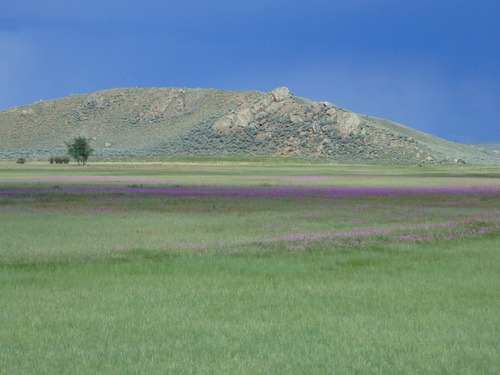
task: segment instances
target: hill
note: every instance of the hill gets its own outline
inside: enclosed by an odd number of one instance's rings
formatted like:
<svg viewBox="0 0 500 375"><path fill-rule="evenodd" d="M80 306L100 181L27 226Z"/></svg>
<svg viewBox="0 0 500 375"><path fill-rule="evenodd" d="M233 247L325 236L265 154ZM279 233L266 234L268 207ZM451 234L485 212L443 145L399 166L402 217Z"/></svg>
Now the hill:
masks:
<svg viewBox="0 0 500 375"><path fill-rule="evenodd" d="M498 142L491 142L475 143L471 144L471 145L484 150L487 151L495 153L500 155L500 141L496 141Z"/></svg>
<svg viewBox="0 0 500 375"><path fill-rule="evenodd" d="M327 102L317 102L294 96L283 86L268 93L249 91L225 91L209 89L165 88L120 88L82 95L73 95L57 100L41 101L31 105L13 108L0 112L0 159L14 159L20 157L45 159L52 155L63 155L66 151L64 143L79 135L91 138L96 157L129 156L165 156L172 157L195 156L292 156L300 158L347 162L402 163L447 163L500 164L500 157L477 148L447 141L389 121L357 114Z"/></svg>

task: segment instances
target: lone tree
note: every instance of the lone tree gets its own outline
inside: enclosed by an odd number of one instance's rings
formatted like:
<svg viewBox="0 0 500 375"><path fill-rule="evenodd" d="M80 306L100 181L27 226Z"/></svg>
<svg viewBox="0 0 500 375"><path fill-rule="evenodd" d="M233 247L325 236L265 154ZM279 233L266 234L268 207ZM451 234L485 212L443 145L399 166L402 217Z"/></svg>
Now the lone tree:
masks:
<svg viewBox="0 0 500 375"><path fill-rule="evenodd" d="M94 151L90 146L86 138L84 137L78 137L73 139L72 143L66 143L68 150L68 154L76 160L80 164L85 165L89 157Z"/></svg>

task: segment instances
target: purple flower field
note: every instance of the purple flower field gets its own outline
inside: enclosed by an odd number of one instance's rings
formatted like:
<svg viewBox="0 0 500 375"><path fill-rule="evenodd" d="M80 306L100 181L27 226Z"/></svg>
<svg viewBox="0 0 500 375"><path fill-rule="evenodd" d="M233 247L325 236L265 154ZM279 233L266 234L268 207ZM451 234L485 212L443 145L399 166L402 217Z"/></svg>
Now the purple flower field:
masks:
<svg viewBox="0 0 500 375"><path fill-rule="evenodd" d="M273 168L265 173L252 171L246 174L234 169L233 174L224 167L216 167L213 176L207 166L196 167L201 172L174 167L170 170L160 168L156 175L156 165L145 174L134 166L127 176L28 176L23 178L21 174L4 178L0 186L0 221L9 226L9 257L22 257L24 253L117 254L138 249L181 252L190 251L238 253L356 248L372 245L384 246L397 243L431 243L463 237L495 236L500 230L500 187L493 176L478 178L453 174L450 178L423 174L427 180L419 181L421 171L409 177L395 173L377 175L368 171L324 176L309 168L306 176L297 168L290 174ZM22 226L28 226L36 240L26 240L11 233L19 232ZM72 225L79 221L87 223L81 227ZM75 239L69 247L66 241L68 237ZM227 185L216 185L222 181L227 181Z"/></svg>
<svg viewBox="0 0 500 375"><path fill-rule="evenodd" d="M73 194L99 194L112 193L135 194L180 195L212 195L217 196L221 195L236 196L272 196L276 197L283 196L298 197L302 196L335 197L391 196L437 195L442 196L460 195L469 196L500 196L500 189L488 187L484 188L462 188L458 187L454 188L450 187L434 188L401 188L379 187L361 187L357 188L349 187L284 187L262 188L175 188L133 187L83 187L71 188L68 187L64 188L18 189L0 189L0 195L43 194L58 192Z"/></svg>

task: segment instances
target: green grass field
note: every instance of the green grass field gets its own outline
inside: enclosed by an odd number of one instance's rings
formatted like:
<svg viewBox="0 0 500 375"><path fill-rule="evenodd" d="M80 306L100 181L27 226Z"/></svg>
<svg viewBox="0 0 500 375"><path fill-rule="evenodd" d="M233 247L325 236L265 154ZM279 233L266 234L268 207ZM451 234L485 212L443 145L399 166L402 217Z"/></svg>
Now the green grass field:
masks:
<svg viewBox="0 0 500 375"><path fill-rule="evenodd" d="M267 160L255 162L94 163L87 167L0 163L0 374L444 374L497 374L500 367L500 173L499 167L440 166L423 168L408 166L370 166L282 163ZM445 189L403 194L350 196L350 188L380 189L384 187ZM329 188L343 188L346 196L330 196L320 193ZM147 193L171 188L183 194ZM256 194L239 195L237 190L254 189Z"/></svg>

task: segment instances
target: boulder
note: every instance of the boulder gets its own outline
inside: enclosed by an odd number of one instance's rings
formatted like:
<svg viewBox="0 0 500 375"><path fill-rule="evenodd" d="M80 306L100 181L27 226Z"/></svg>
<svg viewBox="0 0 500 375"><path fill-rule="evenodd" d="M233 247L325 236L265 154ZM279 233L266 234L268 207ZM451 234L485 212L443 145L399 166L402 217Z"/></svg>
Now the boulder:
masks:
<svg viewBox="0 0 500 375"><path fill-rule="evenodd" d="M245 127L249 125L254 119L254 115L251 110L250 108L246 108L236 113L236 114L233 121L234 125L240 127Z"/></svg>
<svg viewBox="0 0 500 375"><path fill-rule="evenodd" d="M292 95L288 88L284 87L279 87L270 92L275 102L279 102L283 101L292 97Z"/></svg>
<svg viewBox="0 0 500 375"><path fill-rule="evenodd" d="M229 131L232 126L232 120L229 114L220 118L216 121L212 127L213 130L216 131L221 132L225 132Z"/></svg>
<svg viewBox="0 0 500 375"><path fill-rule="evenodd" d="M226 132L233 128L241 128L246 127L250 125L254 119L254 115L250 108L245 108L235 113L231 113L220 118L216 121L212 127L213 130L221 132Z"/></svg>
<svg viewBox="0 0 500 375"><path fill-rule="evenodd" d="M335 117L337 123L335 126L337 131L344 137L348 136L350 134L359 134L361 127L361 122L357 114L351 112L345 111L347 112L342 112L338 111Z"/></svg>

